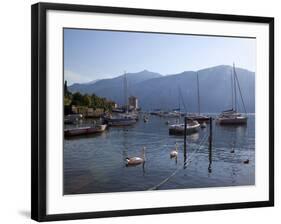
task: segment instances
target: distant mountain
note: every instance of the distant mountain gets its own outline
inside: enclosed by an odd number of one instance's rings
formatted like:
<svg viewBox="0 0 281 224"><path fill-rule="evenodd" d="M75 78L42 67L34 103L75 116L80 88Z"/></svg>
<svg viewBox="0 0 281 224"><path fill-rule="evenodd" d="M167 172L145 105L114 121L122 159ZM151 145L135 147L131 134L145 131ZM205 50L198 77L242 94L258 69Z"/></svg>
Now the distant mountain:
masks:
<svg viewBox="0 0 281 224"><path fill-rule="evenodd" d="M124 81L124 75L119 76L114 78L108 79L95 80L91 82L78 84L78 83L72 84L74 85L69 86L69 91L74 92L87 93L91 93L89 94L95 93L98 95L103 96L108 98L117 100L119 102L121 98L122 98L124 102L124 87L123 89ZM154 78L161 77L161 74L152 72L145 70L142 71L137 73L126 73L127 83L129 89L131 86L146 80ZM116 94L119 95L112 98L112 96ZM120 94L123 96L119 96Z"/></svg>
<svg viewBox="0 0 281 224"><path fill-rule="evenodd" d="M93 80L89 82L85 83L82 84L86 84L90 85L95 83L101 80L102 79L95 79L97 80Z"/></svg>
<svg viewBox="0 0 281 224"><path fill-rule="evenodd" d="M199 77L201 112L219 112L231 108L231 66L223 65L219 66L203 69L196 72L192 71L187 71L177 74L163 76L157 73L150 72L146 70L138 73L127 73L128 87L128 95L133 95L139 98L139 103L143 110L151 110L158 108L169 110L180 107L184 110L191 112L197 112L198 105L197 102L197 72ZM90 94L95 93L96 95L108 98L120 104L124 104L124 75L114 78L100 80L96 82L88 84L76 84L69 86L69 90L73 92L89 93ZM247 112L255 112L255 73L241 68L236 68L236 70ZM242 102L237 87L238 108L242 108ZM184 109L184 104L186 108Z"/></svg>

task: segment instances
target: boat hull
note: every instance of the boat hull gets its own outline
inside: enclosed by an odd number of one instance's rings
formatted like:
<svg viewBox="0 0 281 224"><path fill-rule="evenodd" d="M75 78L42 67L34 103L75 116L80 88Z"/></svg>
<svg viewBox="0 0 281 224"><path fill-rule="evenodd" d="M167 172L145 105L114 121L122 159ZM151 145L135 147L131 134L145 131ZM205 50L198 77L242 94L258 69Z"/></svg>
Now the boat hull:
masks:
<svg viewBox="0 0 281 224"><path fill-rule="evenodd" d="M85 127L69 129L64 130L64 135L65 137L69 137L85 135L95 134L104 132L107 126L108 125L100 125L96 127Z"/></svg>
<svg viewBox="0 0 281 224"><path fill-rule="evenodd" d="M70 115L66 115L64 119L64 124L76 124L80 122L83 118L83 115L81 114L68 114Z"/></svg>
<svg viewBox="0 0 281 224"><path fill-rule="evenodd" d="M169 134L172 135L184 135L185 131L184 128L184 124L180 124L178 125L171 125L169 128ZM196 133L199 131L200 126L201 125L197 122L192 125L187 125L186 134L188 135Z"/></svg>
<svg viewBox="0 0 281 224"><path fill-rule="evenodd" d="M207 116L203 116L199 115L198 116L194 115L195 116L187 116L188 119L195 120L200 123L200 124L206 122L204 123L208 123L210 119L211 118Z"/></svg>
<svg viewBox="0 0 281 224"><path fill-rule="evenodd" d="M135 124L139 118L138 114L134 114L130 113L128 114L121 114L115 117L107 116L109 117L104 117L104 122L110 126L129 126Z"/></svg>
<svg viewBox="0 0 281 224"><path fill-rule="evenodd" d="M137 122L136 121L135 119L121 119L119 120L108 120L108 125L111 126L128 126L133 125Z"/></svg>
<svg viewBox="0 0 281 224"><path fill-rule="evenodd" d="M234 118L218 118L217 121L220 125L246 125L247 123L247 117L236 117Z"/></svg>

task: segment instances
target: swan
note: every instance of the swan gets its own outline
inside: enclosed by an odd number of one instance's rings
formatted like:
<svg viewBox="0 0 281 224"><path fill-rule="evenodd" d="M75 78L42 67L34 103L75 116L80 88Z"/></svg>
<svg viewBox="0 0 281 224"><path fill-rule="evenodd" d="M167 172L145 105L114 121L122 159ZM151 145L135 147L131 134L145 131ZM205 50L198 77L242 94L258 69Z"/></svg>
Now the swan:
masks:
<svg viewBox="0 0 281 224"><path fill-rule="evenodd" d="M170 153L170 158L177 157L178 155L178 146L176 142L175 149L173 149Z"/></svg>
<svg viewBox="0 0 281 224"><path fill-rule="evenodd" d="M144 163L146 158L145 157L145 151L146 147L143 147L142 152L142 153L141 157L129 157L131 158L127 157L126 160L126 164L127 166L134 165L138 165Z"/></svg>

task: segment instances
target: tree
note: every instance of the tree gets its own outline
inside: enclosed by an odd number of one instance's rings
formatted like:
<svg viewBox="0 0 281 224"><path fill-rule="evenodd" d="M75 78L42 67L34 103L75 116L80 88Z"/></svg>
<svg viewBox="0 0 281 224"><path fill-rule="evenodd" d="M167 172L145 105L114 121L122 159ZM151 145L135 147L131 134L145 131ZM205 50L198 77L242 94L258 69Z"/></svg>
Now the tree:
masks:
<svg viewBox="0 0 281 224"><path fill-rule="evenodd" d="M64 95L67 95L68 94L67 81L65 79L64 86Z"/></svg>
<svg viewBox="0 0 281 224"><path fill-rule="evenodd" d="M81 104L83 103L81 103L83 100L83 95L82 97L81 93L77 92L73 94L72 97L72 104L78 106L83 106Z"/></svg>
<svg viewBox="0 0 281 224"><path fill-rule="evenodd" d="M103 109L106 111L111 111L113 108L115 104L113 101L110 101L105 98L99 97L94 94L90 95L86 94L83 95L79 92L77 92L73 94L67 90L67 82L65 82L64 85L65 89L63 90L66 90L64 96L64 106L68 106L72 105L79 106L84 106L89 108L98 109Z"/></svg>
<svg viewBox="0 0 281 224"><path fill-rule="evenodd" d="M88 95L86 94L82 96L82 103L81 101L82 106L85 106L90 107L91 105L91 97Z"/></svg>

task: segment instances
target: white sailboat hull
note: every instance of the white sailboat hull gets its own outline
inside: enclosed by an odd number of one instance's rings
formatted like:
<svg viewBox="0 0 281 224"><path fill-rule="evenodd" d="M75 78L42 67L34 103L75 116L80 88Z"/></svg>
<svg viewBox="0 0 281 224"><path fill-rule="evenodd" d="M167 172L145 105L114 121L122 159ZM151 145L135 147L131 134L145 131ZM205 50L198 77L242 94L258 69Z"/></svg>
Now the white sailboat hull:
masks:
<svg viewBox="0 0 281 224"><path fill-rule="evenodd" d="M184 135L184 124L173 124L175 125L170 125L169 128L169 134L172 135ZM191 134L196 133L198 132L200 128L200 124L196 121L192 121L187 124L186 133L187 135Z"/></svg>
<svg viewBox="0 0 281 224"><path fill-rule="evenodd" d="M243 116L238 116L236 117L221 117L217 119L217 122L222 125L242 125L247 124L247 117Z"/></svg>
<svg viewBox="0 0 281 224"><path fill-rule="evenodd" d="M236 82L238 87L238 88L243 106L244 108L245 113L246 111L246 109L244 103L240 86L237 75L235 70L234 63L233 66L233 76L231 72L231 81L233 77L232 84L231 82L231 87L234 91L234 103L236 103L233 106L233 95L232 96L232 109L224 111L223 111L217 119L217 123L221 124L222 125L243 125L247 124L247 116L245 115L243 115L238 112L237 111L237 106L236 87ZM232 95L233 93L233 91L232 90ZM234 83L234 87L233 85Z"/></svg>

